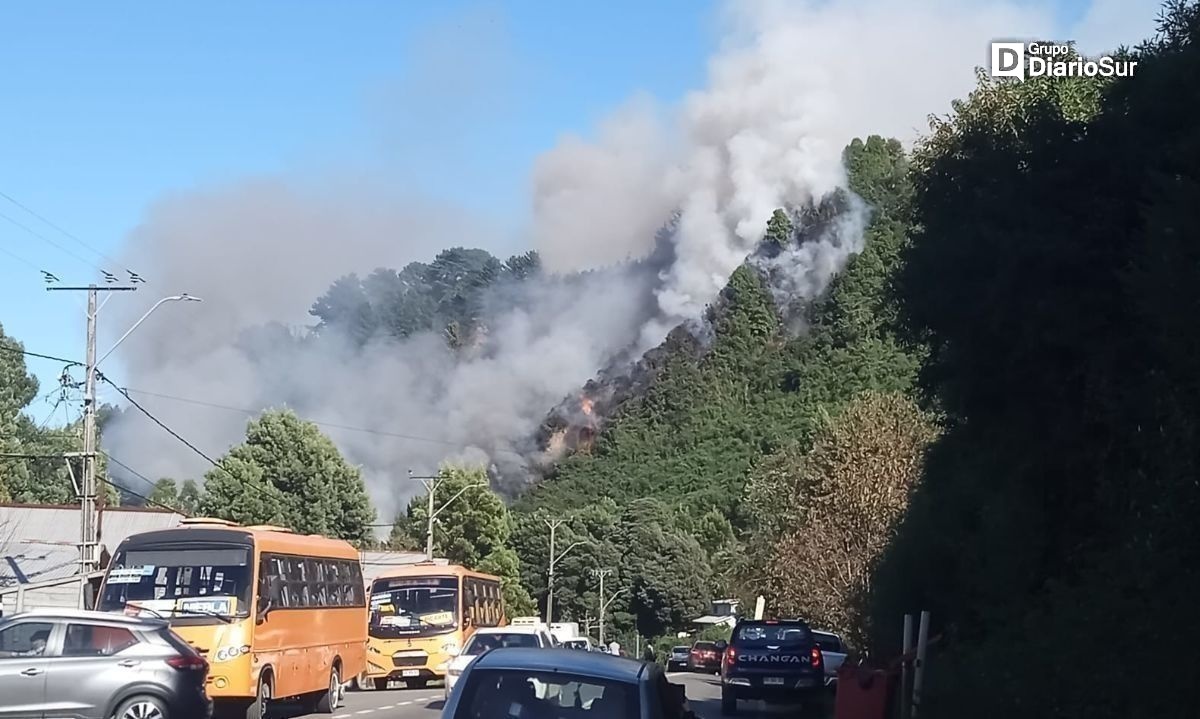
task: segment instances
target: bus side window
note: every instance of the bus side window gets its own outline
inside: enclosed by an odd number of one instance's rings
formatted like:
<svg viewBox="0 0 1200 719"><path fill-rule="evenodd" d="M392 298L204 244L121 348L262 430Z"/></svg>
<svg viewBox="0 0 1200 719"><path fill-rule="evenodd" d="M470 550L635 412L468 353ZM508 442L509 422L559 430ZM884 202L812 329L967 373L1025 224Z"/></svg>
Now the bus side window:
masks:
<svg viewBox="0 0 1200 719"><path fill-rule="evenodd" d="M349 569L351 597L351 606L358 607L366 607L366 600L365 587L360 564L356 561L346 562Z"/></svg>

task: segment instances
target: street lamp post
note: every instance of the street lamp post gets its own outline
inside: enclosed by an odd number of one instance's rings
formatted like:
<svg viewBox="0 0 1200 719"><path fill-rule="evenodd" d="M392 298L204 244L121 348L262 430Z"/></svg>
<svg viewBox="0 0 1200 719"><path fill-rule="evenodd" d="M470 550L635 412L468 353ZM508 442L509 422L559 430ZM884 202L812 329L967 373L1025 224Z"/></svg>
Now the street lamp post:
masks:
<svg viewBox="0 0 1200 719"><path fill-rule="evenodd" d="M201 298L182 293L182 294L165 297L159 300L136 321L117 341L108 351L96 361L93 370L110 355L127 338L156 310L162 305L168 302L182 301L193 302L203 302Z"/></svg>
<svg viewBox="0 0 1200 719"><path fill-rule="evenodd" d="M410 468L409 473L410 480L419 480L426 487L428 500L426 542L426 553L428 561L432 561L434 552L433 548L434 542L433 530L434 526L434 520L439 513L445 509L456 499L468 490L474 488L489 487L484 483L473 483L468 485L455 494L443 504L435 510L434 505L436 488L445 478L439 475L431 476L415 476Z"/></svg>
<svg viewBox="0 0 1200 719"><path fill-rule="evenodd" d="M549 548L549 555L547 587L546 623L550 624L553 620L554 583L555 575L555 565L572 549L587 542L578 541L571 544L559 554L555 555L555 535L557 528L568 520L563 519L543 520L550 529Z"/></svg>

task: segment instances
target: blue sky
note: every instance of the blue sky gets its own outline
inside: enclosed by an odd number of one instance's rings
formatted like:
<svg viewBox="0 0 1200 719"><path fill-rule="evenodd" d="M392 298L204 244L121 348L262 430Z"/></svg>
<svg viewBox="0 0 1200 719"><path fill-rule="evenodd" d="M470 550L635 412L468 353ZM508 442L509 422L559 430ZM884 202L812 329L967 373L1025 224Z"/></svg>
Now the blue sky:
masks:
<svg viewBox="0 0 1200 719"><path fill-rule="evenodd" d="M108 255L118 255L124 236L141 222L147 207L163 196L258 175L316 176L329 172L362 173L437 199L447 199L516 229L527 212L527 179L532 161L566 132L586 133L598 119L639 90L669 104L705 81L705 62L717 41L713 1L691 0L580 2L428 3L363 0L336 2L261 0L257 2L26 2L0 6L0 189ZM86 283L114 264L58 233L0 197L0 213L29 226L70 252L58 249L0 218L0 324L31 350L72 358L82 356L83 296L46 292L38 270L47 269L69 284ZM1087 5L1081 0L1061 0L1055 13L1065 26L1077 21ZM56 363L29 360L47 391L60 368ZM40 420L50 408L45 403L30 410Z"/></svg>
<svg viewBox="0 0 1200 719"><path fill-rule="evenodd" d="M146 207L164 194L265 173L307 174L333 165L386 173L391 181L515 222L522 210L530 161L566 131L585 132L594 119L639 89L668 100L701 83L711 39L707 3L685 0L662 2L564 3L554 11L547 3L358 2L6 3L0 12L0 78L0 189L109 256L117 255L124 235L138 224ZM82 296L46 292L37 268L51 271L67 283L87 283L108 262L0 198L0 211L68 249L69 255L0 218L0 323L31 350L73 358L82 356ZM59 365L29 360L47 391ZM494 67L480 76L461 57L482 55Z"/></svg>

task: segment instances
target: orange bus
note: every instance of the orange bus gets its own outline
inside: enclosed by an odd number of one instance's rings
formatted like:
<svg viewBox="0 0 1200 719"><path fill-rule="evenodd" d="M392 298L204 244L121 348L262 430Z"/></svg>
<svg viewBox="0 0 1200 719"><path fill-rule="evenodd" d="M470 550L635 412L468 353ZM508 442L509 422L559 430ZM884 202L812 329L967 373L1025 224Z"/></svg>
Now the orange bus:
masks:
<svg viewBox="0 0 1200 719"><path fill-rule="evenodd" d="M424 687L428 682L444 680L448 664L478 627L502 626L506 621L499 577L469 570L459 565L436 565L429 561L388 571L375 579L371 584L367 677L378 690L386 689L390 680L401 680L412 686Z"/></svg>
<svg viewBox="0 0 1200 719"><path fill-rule="evenodd" d="M180 527L128 536L118 547L108 567L97 601L97 610L162 617L210 663L205 689L214 702L214 714L242 719L262 719L270 700L298 697L312 712L330 714L340 705L346 683L365 672L367 603L358 551L348 542L312 535L302 535L273 526L241 526L220 519L185 519Z"/></svg>

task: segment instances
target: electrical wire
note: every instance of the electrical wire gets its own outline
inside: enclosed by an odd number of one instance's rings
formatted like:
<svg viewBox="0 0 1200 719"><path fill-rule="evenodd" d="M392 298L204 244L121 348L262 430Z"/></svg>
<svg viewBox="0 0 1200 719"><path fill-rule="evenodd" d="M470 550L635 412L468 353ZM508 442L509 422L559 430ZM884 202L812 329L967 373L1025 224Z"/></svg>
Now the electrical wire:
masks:
<svg viewBox="0 0 1200 719"><path fill-rule="evenodd" d="M21 256L14 253L3 247L0 247L0 252L11 257L35 270L35 271L42 272L41 268L40 268L28 260Z"/></svg>
<svg viewBox="0 0 1200 719"><path fill-rule="evenodd" d="M454 442L389 431L342 424L313 419L305 417L299 417L304 421L324 427L381 436L429 443L461 449L467 448L463 444ZM124 387L125 391L141 395L245 414L251 416L259 415L262 410L254 410L213 403L196 399L164 394L128 387ZM519 453L508 450L496 450L496 452L523 458Z"/></svg>
<svg viewBox="0 0 1200 719"><path fill-rule="evenodd" d="M130 473L135 477L145 482L152 487L156 487L156 483L126 464L117 459L107 452L101 451L100 453L113 463ZM187 512L179 508L167 505L137 493L125 487L119 487L117 488L131 495L139 498L155 506L178 513L186 517L191 516Z"/></svg>
<svg viewBox="0 0 1200 719"><path fill-rule="evenodd" d="M272 496L266 488L242 478L236 476L219 462L197 447L157 417L135 400L122 388L114 383L101 373L97 372L97 378L109 384L127 400L135 408L173 437L208 462L215 468L220 470L230 477L241 483L245 488L251 488L267 497Z"/></svg>
<svg viewBox="0 0 1200 719"><path fill-rule="evenodd" d="M65 363L68 367L75 366L85 366L80 362L50 355L33 352L16 347L0 344L0 351L4 351L21 354L32 357Z"/></svg>
<svg viewBox="0 0 1200 719"><path fill-rule="evenodd" d="M3 219L33 236L43 241L75 259L103 273L105 270L95 263L82 257L69 249L27 226L4 213L0 212L0 219Z"/></svg>
<svg viewBox="0 0 1200 719"><path fill-rule="evenodd" d="M112 258L78 237L50 220L19 201L7 193L0 191L0 196L50 227L56 230L64 236L72 240L81 246L89 250L106 261L118 266L121 264Z"/></svg>

